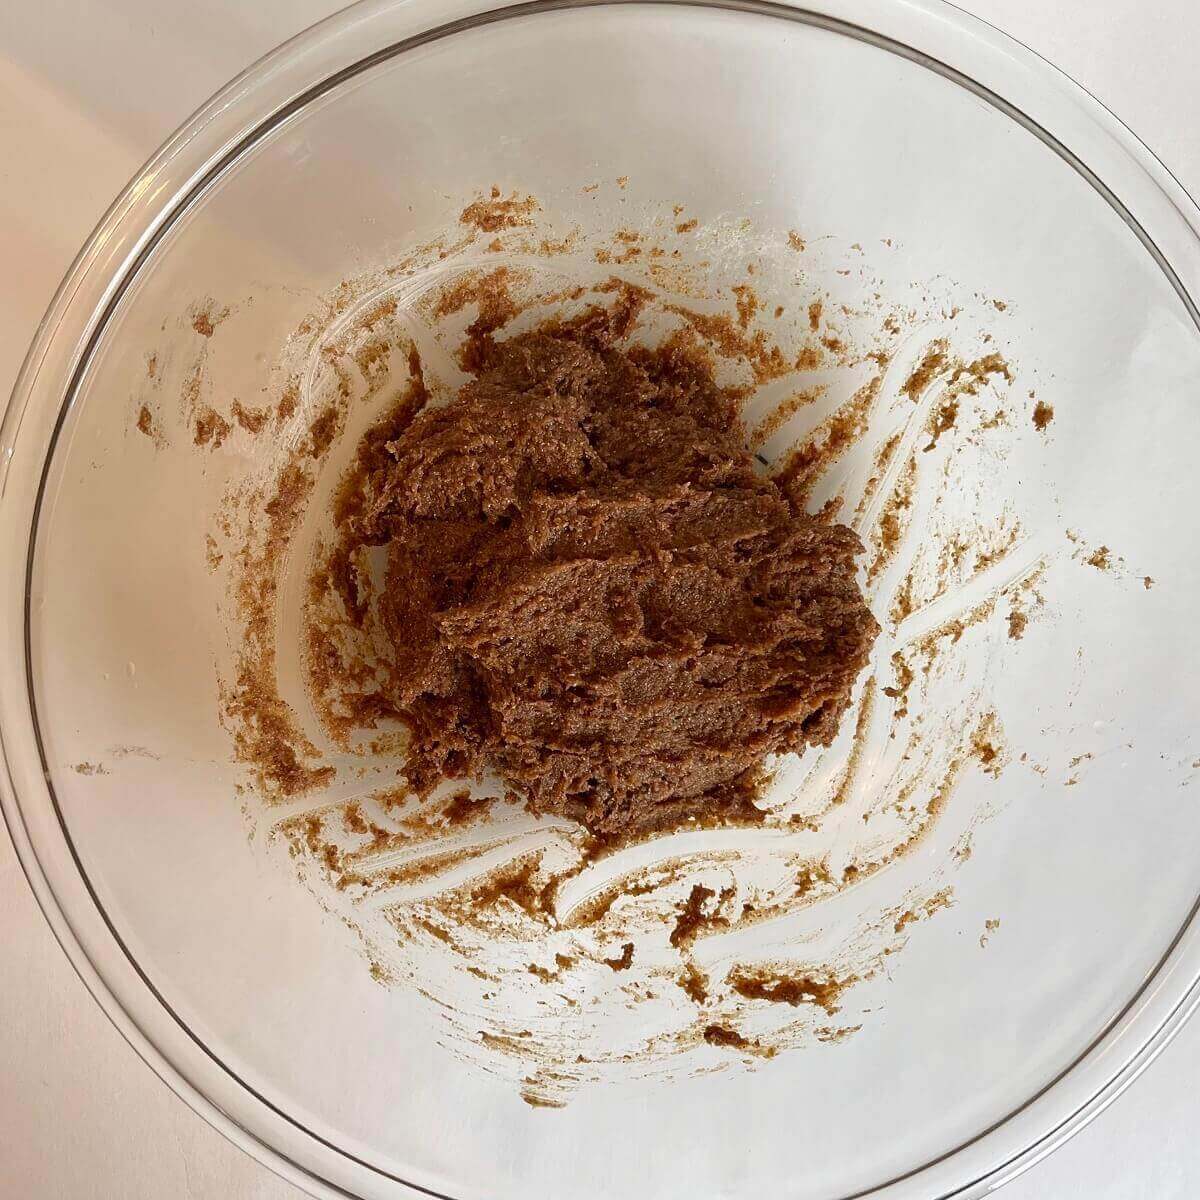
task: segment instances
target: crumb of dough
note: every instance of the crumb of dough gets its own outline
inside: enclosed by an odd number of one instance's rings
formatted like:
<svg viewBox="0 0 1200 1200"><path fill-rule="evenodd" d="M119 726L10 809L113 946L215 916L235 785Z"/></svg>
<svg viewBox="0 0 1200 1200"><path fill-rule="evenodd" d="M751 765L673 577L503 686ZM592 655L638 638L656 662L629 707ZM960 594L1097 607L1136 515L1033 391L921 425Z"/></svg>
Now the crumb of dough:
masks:
<svg viewBox="0 0 1200 1200"><path fill-rule="evenodd" d="M504 198L498 186L493 186L488 197L480 197L464 208L459 219L461 224L471 227L480 232L495 233L505 229L532 225L532 215L541 207L533 196L521 196L515 192Z"/></svg>
<svg viewBox="0 0 1200 1200"><path fill-rule="evenodd" d="M214 449L219 448L232 430L232 424L211 407L204 406L199 412L195 420L193 441L196 446L210 446Z"/></svg>
<svg viewBox="0 0 1200 1200"><path fill-rule="evenodd" d="M144 435L157 442L160 436L153 414L147 405L143 404L139 410L135 427Z"/></svg>
<svg viewBox="0 0 1200 1200"><path fill-rule="evenodd" d="M602 961L615 972L626 970L632 965L634 954L634 944L630 942L625 942L622 948L622 953L618 956L611 958L606 958Z"/></svg>
<svg viewBox="0 0 1200 1200"><path fill-rule="evenodd" d="M1032 416L1033 425L1040 432L1044 431L1054 418L1054 408L1040 399L1035 405Z"/></svg>
<svg viewBox="0 0 1200 1200"><path fill-rule="evenodd" d="M271 416L270 409L256 408L245 407L240 400L235 399L232 405L231 412L238 425L250 433L255 434L260 433Z"/></svg>

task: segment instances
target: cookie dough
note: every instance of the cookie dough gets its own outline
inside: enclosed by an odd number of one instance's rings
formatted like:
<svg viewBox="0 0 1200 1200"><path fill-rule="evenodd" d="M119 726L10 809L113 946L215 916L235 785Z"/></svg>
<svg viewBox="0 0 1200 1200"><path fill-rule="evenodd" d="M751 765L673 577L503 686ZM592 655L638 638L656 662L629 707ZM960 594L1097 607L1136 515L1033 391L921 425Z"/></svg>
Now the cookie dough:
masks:
<svg viewBox="0 0 1200 1200"><path fill-rule="evenodd" d="M391 645L386 701L413 733L406 771L417 790L492 769L535 810L575 819L600 838L614 838L729 812L750 812L765 755L830 744L878 630L855 579L860 539L847 527L815 518L760 470L746 448L735 395L717 386L706 357L680 339L655 348L622 348L623 323L599 308L580 317L482 346L476 376L449 405L424 410L384 449L363 481L358 520L364 541L387 547L387 574L379 611Z"/></svg>

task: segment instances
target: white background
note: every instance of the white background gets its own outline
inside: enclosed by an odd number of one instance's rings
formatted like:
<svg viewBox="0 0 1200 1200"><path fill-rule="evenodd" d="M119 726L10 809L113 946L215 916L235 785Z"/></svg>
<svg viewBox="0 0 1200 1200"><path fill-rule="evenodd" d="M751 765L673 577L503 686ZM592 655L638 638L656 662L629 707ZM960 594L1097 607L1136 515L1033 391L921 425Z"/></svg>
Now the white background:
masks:
<svg viewBox="0 0 1200 1200"><path fill-rule="evenodd" d="M0 0L0 396L7 395L28 341L63 272L109 202L152 151L218 86L277 43L341 6L334 0L52 0ZM33 900L6 836L0 838L0 1200L297 1200L302 1195L242 1154L185 1107L132 1052L93 1003L50 935ZM965 0L963 7L992 22L1052 60L1104 101L1152 147L1195 196L1200 194L1200 74L1194 62L1200 39L1200 2L1189 0ZM1196 1019L1126 1095L1063 1149L1005 1190L1005 1200L1163 1200L1200 1195L1200 1090L1200 1018Z"/></svg>

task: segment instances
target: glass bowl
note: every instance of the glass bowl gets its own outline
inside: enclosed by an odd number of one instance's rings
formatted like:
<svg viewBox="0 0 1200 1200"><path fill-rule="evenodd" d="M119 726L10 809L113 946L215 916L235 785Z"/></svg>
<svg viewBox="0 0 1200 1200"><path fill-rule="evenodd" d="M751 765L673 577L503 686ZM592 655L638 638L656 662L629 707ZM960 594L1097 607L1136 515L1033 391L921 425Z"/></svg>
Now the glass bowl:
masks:
<svg viewBox="0 0 1200 1200"><path fill-rule="evenodd" d="M1038 1161L1113 1100L1167 1043L1200 998L1195 869L1200 840L1195 527L1200 213L1162 165L1102 107L1033 54L946 4L863 0L774 3L406 3L356 5L290 42L231 83L182 128L121 195L71 269L35 338L3 423L0 474L5 674L0 684L4 815L41 908L85 983L139 1054L208 1121L273 1169L319 1196L788 1196L794 1198L980 1196ZM259 795L221 699L245 632L230 601L241 538L261 534L272 482L307 444L325 366L362 348L382 310L443 353L429 297L504 264L545 297L639 271L701 307L751 275L764 313L816 354L804 401L792 376L752 378L745 417L766 466L833 435L857 395L857 433L814 487L813 504L841 496L879 565L868 585L885 630L846 734L826 752L778 765L766 804L821 807L822 858L787 842L782 859L817 889L781 923L747 923L746 946L818 961L823 938L853 957L843 992L783 1007L805 1027L776 1054L761 997L739 1045L714 1035L585 1071L595 1047L645 1046L696 1014L660 960L645 977L591 972L547 998L535 975L468 1000L459 986L486 947L451 971L437 938L396 953L378 916L319 869L303 823L381 787L369 756L326 745L337 779L291 797ZM677 834L670 885L686 888L779 853L764 831L715 830ZM483 1029L508 1021L556 1039L558 1068L540 1073ZM711 976L744 950L739 922L720 917L702 949ZM502 814L499 859L563 831ZM311 453L319 491L347 461L355 443L345 411L336 450ZM285 693L304 668L282 639L275 668ZM620 869L662 869L667 850L649 843ZM291 572L274 607L282 631L302 581ZM941 641L944 666L918 670L910 648ZM616 877L611 863L580 887L579 905ZM898 559L879 523L890 510L902 527ZM889 509L908 462L922 481ZM854 858L873 837L904 852ZM955 541L964 520L993 540Z"/></svg>

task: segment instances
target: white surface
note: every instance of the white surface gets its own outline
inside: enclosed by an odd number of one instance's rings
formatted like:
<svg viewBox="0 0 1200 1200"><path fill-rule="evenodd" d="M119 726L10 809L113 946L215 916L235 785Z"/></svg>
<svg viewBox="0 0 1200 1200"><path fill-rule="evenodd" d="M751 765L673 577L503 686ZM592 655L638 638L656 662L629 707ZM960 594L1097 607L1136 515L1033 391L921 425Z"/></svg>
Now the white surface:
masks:
<svg viewBox="0 0 1200 1200"><path fill-rule="evenodd" d="M0 16L0 256L7 269L0 283L0 388L7 388L34 326L62 271L108 201L151 150L206 95L255 56L333 7L315 0L190 5L124 0L119 13L46 2L18 25L11 10ZM300 1195L230 1147L172 1096L134 1056L87 997L41 921L6 840L0 846L0 894L5 926L0 970L0 1197L187 1197L238 1200ZM1200 147L1188 137L1200 92L1189 49L1200 29L1200 14L1185 0L1160 4L1152 24L1131 0L1110 0L1065 14L1030 0L976 0L967 6L1030 43L1085 83L1146 138L1191 189L1200 190ZM1199 1106L1190 1082L1200 1061L1200 1023L1194 1023L1132 1090L1064 1150L1006 1191L1006 1197L1176 1197L1200 1191L1200 1149L1191 1133Z"/></svg>

